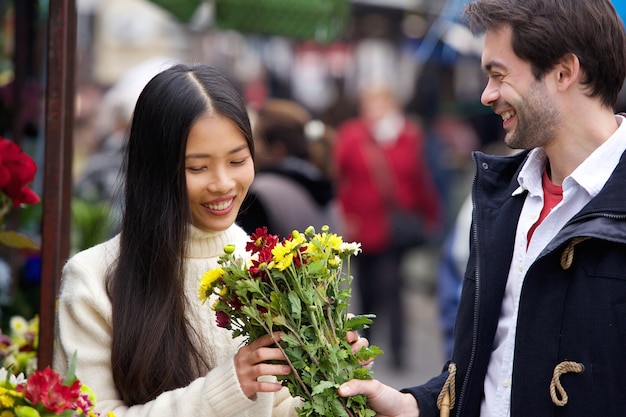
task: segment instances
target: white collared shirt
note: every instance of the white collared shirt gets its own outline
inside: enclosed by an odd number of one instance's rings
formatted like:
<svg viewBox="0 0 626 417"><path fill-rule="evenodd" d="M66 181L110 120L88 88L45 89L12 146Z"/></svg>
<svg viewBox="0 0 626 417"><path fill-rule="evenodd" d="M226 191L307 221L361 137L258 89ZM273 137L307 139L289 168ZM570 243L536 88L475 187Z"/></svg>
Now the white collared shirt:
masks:
<svg viewBox="0 0 626 417"><path fill-rule="evenodd" d="M518 195L526 190L528 194L521 212L516 233L514 250L503 300L501 313L494 341L493 350L484 384L484 396L480 416L485 417L510 417L511 389L518 307L522 285L528 269L540 253L564 225L594 197L599 193L617 165L622 154L626 149L626 125L624 116L615 115L619 127L617 131L578 166L563 182L563 199L552 210L534 232L529 245L527 239L529 230L539 218L544 202L542 183L542 176L546 160L546 156L542 148L532 150L518 177L519 187L512 195Z"/></svg>

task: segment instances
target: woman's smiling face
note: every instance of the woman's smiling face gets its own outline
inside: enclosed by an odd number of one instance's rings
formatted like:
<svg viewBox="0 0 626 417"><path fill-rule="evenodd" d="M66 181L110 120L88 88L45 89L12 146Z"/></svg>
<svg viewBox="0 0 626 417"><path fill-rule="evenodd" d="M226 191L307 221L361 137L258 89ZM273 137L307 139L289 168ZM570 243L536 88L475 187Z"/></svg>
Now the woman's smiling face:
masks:
<svg viewBox="0 0 626 417"><path fill-rule="evenodd" d="M206 231L223 231L233 224L243 201L254 178L254 166L251 151L244 135L230 119L219 115L200 117L191 127L186 146L185 165L187 192L194 226Z"/></svg>

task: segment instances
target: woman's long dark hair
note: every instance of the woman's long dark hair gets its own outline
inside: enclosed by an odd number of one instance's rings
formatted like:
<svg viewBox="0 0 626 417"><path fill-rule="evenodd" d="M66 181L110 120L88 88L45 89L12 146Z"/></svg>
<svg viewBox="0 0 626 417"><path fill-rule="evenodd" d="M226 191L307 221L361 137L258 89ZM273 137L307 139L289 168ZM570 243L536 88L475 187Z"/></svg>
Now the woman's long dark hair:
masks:
<svg viewBox="0 0 626 417"><path fill-rule="evenodd" d="M207 114L218 114L232 120L241 130L254 154L252 135L245 104L238 88L214 68L204 65L176 65L155 76L146 86L138 99L131 124L124 164L125 178L124 194L125 202L121 230L120 255L109 274L108 289L112 304L113 329L111 358L114 382L127 405L141 404L153 399L162 392L185 386L198 376L200 370L209 368L192 340L192 329L185 315L184 278L184 259L190 214L186 188L185 169L185 154L187 138L193 123L200 117Z"/></svg>

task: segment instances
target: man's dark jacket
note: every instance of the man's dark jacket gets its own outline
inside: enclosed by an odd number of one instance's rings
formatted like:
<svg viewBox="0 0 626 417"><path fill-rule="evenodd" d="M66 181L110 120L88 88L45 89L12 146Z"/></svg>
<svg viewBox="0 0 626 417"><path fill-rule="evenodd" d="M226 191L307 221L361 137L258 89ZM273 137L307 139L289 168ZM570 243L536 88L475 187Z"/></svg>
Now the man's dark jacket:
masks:
<svg viewBox="0 0 626 417"><path fill-rule="evenodd" d="M599 194L568 222L540 254L527 272L521 292L517 324L511 392L511 417L542 417L546 416L591 417L626 416L626 157L622 155L620 162ZM453 361L457 367L455 397L456 403L450 416L479 417L485 377L491 353L513 251L517 223L527 193L511 196L518 187L517 176L528 154L527 151L510 157L497 157L475 152L476 175L472 189L474 207L470 256L465 276L456 324ZM442 374L423 385L403 390L413 394L419 403L422 417L440 416L435 402L449 373L447 364ZM550 395L550 385L556 365L565 361L570 361L584 365L583 373L569 372L559 378L567 396L566 405L555 405Z"/></svg>

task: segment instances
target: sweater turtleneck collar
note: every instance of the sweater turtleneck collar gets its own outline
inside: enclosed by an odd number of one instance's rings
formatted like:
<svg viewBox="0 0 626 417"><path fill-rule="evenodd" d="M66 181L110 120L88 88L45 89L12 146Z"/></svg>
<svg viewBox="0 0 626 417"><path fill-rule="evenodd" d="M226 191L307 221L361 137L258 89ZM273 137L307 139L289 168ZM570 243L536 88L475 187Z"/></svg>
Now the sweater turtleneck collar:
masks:
<svg viewBox="0 0 626 417"><path fill-rule="evenodd" d="M205 231L200 229L193 225L189 225L189 238L187 250L187 258L204 258L217 257L223 253L224 246L240 242L242 238L242 233L245 237L245 232L238 226L234 224L224 231Z"/></svg>

